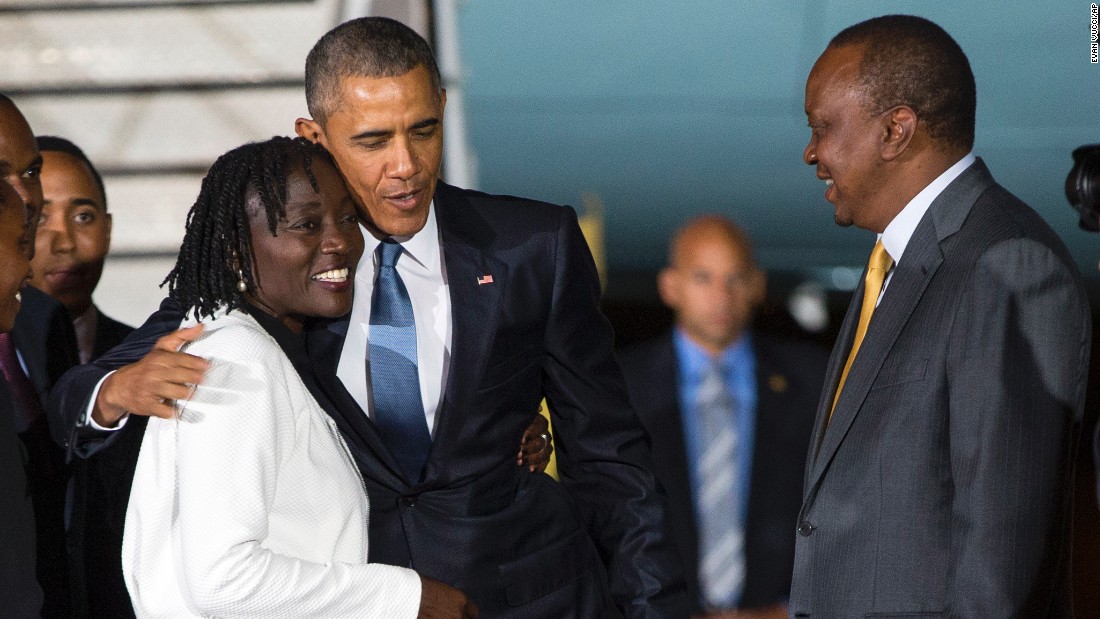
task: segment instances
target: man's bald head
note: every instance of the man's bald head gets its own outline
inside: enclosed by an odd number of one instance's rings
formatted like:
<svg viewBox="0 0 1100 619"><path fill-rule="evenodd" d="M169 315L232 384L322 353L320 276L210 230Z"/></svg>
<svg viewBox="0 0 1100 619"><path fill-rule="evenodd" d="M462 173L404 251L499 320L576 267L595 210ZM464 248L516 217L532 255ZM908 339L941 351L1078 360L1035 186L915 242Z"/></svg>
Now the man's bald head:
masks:
<svg viewBox="0 0 1100 619"><path fill-rule="evenodd" d="M14 188L25 203L29 238L34 238L43 202L43 197L40 177L42 162L33 133L24 116L10 98L0 94L0 176ZM29 257L33 257L34 243L28 246Z"/></svg>
<svg viewBox="0 0 1100 619"><path fill-rule="evenodd" d="M670 245L669 264L659 275L659 291L663 300L676 314L677 325L692 341L712 354L717 354L741 337L750 324L755 309L763 302L766 282L765 274L755 265L751 241L746 233L727 218L717 215L705 215L689 221L676 232Z"/></svg>
<svg viewBox="0 0 1100 619"><path fill-rule="evenodd" d="M672 267L699 243L714 243L725 244L743 254L749 266L756 268L751 239L742 229L726 217L715 214L708 214L693 218L677 229L669 246L668 264Z"/></svg>

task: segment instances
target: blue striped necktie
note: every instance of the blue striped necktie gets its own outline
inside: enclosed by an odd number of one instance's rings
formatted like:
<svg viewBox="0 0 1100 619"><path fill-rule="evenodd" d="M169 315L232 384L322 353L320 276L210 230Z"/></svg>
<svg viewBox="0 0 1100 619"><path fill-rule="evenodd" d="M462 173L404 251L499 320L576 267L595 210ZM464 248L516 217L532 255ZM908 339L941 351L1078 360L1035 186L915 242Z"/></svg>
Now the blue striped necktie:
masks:
<svg viewBox="0 0 1100 619"><path fill-rule="evenodd" d="M415 321L409 293L395 267L403 251L401 245L387 237L377 248L379 268L372 296L368 351L369 380L374 406L374 421L391 453L395 456L407 481L412 485L419 481L431 447L431 439L420 394L417 358Z"/></svg>
<svg viewBox="0 0 1100 619"><path fill-rule="evenodd" d="M703 450L698 467L700 488L699 507L699 543L701 562L699 568L700 587L705 606L710 609L725 610L735 608L741 596L745 575L745 550L744 529L738 497L740 440L736 432L738 413L736 402L726 383L725 374L720 363L714 362L708 370L698 390L696 404L703 436Z"/></svg>

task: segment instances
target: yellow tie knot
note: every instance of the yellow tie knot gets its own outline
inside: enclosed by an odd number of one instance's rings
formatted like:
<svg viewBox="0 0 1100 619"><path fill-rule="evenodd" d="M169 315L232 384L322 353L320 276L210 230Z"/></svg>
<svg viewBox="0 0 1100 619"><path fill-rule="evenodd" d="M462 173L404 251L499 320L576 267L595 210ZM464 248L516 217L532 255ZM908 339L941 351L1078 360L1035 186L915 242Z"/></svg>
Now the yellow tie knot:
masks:
<svg viewBox="0 0 1100 619"><path fill-rule="evenodd" d="M868 262L868 275L866 281L871 282L871 272L876 273L880 281L878 288L881 292L881 281L889 270L893 265L893 260L883 245L881 239L876 242Z"/></svg>

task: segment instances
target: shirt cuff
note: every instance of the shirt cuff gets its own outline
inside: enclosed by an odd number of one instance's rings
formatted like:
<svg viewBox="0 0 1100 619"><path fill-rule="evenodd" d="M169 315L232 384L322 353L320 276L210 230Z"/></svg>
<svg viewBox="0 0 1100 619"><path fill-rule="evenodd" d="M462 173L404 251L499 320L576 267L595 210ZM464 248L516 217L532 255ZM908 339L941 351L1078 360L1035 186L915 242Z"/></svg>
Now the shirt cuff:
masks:
<svg viewBox="0 0 1100 619"><path fill-rule="evenodd" d="M126 423L129 417L129 413L125 413L118 421L114 427L104 427L96 423L92 415L98 394L105 380L115 372L113 371L105 375L96 385L90 397L88 406L78 426L85 427L95 430L107 432L114 432L120 430Z"/></svg>

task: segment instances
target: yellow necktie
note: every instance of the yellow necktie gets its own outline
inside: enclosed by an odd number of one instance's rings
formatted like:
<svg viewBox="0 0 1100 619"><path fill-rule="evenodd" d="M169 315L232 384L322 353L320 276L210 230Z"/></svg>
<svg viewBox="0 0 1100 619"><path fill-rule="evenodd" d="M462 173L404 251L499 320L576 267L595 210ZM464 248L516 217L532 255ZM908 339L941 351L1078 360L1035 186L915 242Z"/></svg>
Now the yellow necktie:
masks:
<svg viewBox="0 0 1100 619"><path fill-rule="evenodd" d="M875 245L868 262L863 300L858 324L850 353L843 369L841 377L835 392L834 399L830 412L830 419L851 367L868 329L868 325L875 310L884 282L887 273L893 264L893 260L885 249L880 239Z"/></svg>

